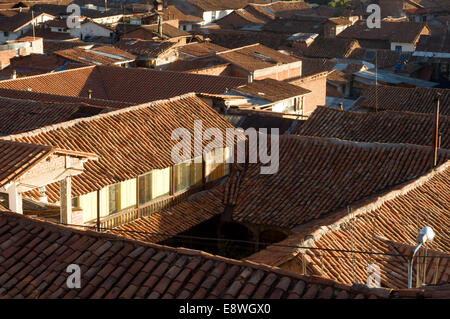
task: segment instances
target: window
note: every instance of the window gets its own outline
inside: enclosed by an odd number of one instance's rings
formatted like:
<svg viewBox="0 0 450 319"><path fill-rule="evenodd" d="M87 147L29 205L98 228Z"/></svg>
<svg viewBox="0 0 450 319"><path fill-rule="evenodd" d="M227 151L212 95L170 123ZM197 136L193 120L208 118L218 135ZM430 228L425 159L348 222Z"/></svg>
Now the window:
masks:
<svg viewBox="0 0 450 319"><path fill-rule="evenodd" d="M117 212L119 209L120 205L119 200L120 202L120 184L113 184L115 185L110 185L108 188L108 214L112 214Z"/></svg>
<svg viewBox="0 0 450 319"><path fill-rule="evenodd" d="M77 208L80 207L80 199L77 195L77 197L72 198L72 206L73 208Z"/></svg>
<svg viewBox="0 0 450 319"><path fill-rule="evenodd" d="M211 14L211 19L214 20L216 19L216 11L212 11Z"/></svg>
<svg viewBox="0 0 450 319"><path fill-rule="evenodd" d="M9 36L9 32L5 31L4 34L5 37L8 37Z"/></svg>
<svg viewBox="0 0 450 319"><path fill-rule="evenodd" d="M193 167L192 159L188 161L178 164L174 166L175 189L175 193L186 189L190 187L191 185L191 181L192 177L191 174L191 170Z"/></svg>
<svg viewBox="0 0 450 319"><path fill-rule="evenodd" d="M223 148L217 148L210 151L207 155L205 159L205 168L206 182L211 181L219 178L225 176L225 162L224 164L225 153Z"/></svg>
<svg viewBox="0 0 450 319"><path fill-rule="evenodd" d="M396 45L395 47L395 51L400 52L402 52L402 46Z"/></svg>
<svg viewBox="0 0 450 319"><path fill-rule="evenodd" d="M190 187L201 184L202 182L202 160L201 156L196 158L176 165L174 167L175 193L189 188Z"/></svg>
<svg viewBox="0 0 450 319"><path fill-rule="evenodd" d="M139 202L140 204L144 204L151 201L151 173L149 173L139 177Z"/></svg>
<svg viewBox="0 0 450 319"><path fill-rule="evenodd" d="M151 173L151 188L152 194L151 199L154 199L169 195L170 195L171 185L171 167L166 168L158 170L153 170Z"/></svg>
<svg viewBox="0 0 450 319"><path fill-rule="evenodd" d="M136 179L129 179L131 180L127 180L120 183L120 210L123 210L131 208L136 206Z"/></svg>
<svg viewBox="0 0 450 319"><path fill-rule="evenodd" d="M79 204L83 211L83 221L86 222L92 221L97 219L97 192L95 191L84 195L79 196Z"/></svg>
<svg viewBox="0 0 450 319"><path fill-rule="evenodd" d="M203 183L203 164L202 157L200 156L193 159L192 181L192 185L199 185Z"/></svg>

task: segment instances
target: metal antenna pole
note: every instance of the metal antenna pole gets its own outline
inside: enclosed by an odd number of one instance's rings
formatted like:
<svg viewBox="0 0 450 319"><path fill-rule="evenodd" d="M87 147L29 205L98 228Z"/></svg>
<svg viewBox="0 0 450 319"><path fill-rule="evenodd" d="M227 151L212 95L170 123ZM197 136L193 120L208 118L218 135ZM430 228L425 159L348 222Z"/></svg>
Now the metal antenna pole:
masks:
<svg viewBox="0 0 450 319"><path fill-rule="evenodd" d="M408 288L412 288L412 275L413 263L414 257L417 252L422 245L422 243L421 243L417 245L413 252L412 258L411 259L409 263L408 274Z"/></svg>

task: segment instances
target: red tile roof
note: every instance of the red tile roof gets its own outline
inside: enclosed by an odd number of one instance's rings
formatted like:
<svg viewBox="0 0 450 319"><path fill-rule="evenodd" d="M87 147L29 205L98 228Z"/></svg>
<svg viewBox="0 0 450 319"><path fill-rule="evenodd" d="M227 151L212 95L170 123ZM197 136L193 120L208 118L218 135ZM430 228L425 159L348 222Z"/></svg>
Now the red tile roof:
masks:
<svg viewBox="0 0 450 319"><path fill-rule="evenodd" d="M44 52L47 53L52 53L55 51L69 49L80 46L92 46L93 44L82 41L76 40L78 41L60 41L44 40L43 44L44 46Z"/></svg>
<svg viewBox="0 0 450 319"><path fill-rule="evenodd" d="M385 192L396 185L412 180L428 171L432 163L432 148L400 144L358 143L333 139L281 135L279 143L279 169L277 173L269 175L260 174L261 164L250 164L235 195L225 196L225 202L233 206L233 218L236 222L269 225L291 229L326 215L368 197ZM450 157L450 152L441 150L438 162L442 162ZM232 182L230 187L236 187ZM258 199L254 200L257 193Z"/></svg>
<svg viewBox="0 0 450 319"><path fill-rule="evenodd" d="M217 56L248 71L253 71L279 65L292 63L300 61L297 58L284 54L258 43L256 44L217 53Z"/></svg>
<svg viewBox="0 0 450 319"><path fill-rule="evenodd" d="M395 143L402 143L432 146L434 121L434 116L430 114L409 113L405 112L384 111L375 113L368 113L344 111L323 107L318 107L312 114L304 124L292 133L307 136L330 137L348 140L364 142ZM440 116L440 125L441 147L450 149L450 116Z"/></svg>
<svg viewBox="0 0 450 319"><path fill-rule="evenodd" d="M28 12L15 12L15 14L11 16L0 15L0 30L4 32L15 32L19 30L26 25L30 24L33 20L33 18L36 22L38 18L45 13L33 15L29 10ZM50 16L52 15L44 14Z"/></svg>
<svg viewBox="0 0 450 319"><path fill-rule="evenodd" d="M52 52L56 55L74 61L91 65L112 65L125 63L135 61L136 56L118 48L102 46L103 47L96 47L89 49L78 47Z"/></svg>
<svg viewBox="0 0 450 319"><path fill-rule="evenodd" d="M200 56L210 55L215 53L224 51L229 50L229 49L210 42L211 41L207 41L205 42L194 42L181 46L178 47L178 51L194 57L202 57Z"/></svg>
<svg viewBox="0 0 450 319"><path fill-rule="evenodd" d="M116 47L120 49L131 53L138 56L157 57L162 54L166 52L178 44L176 42L168 41L143 40L141 39L131 39L123 38L115 44L115 48Z"/></svg>
<svg viewBox="0 0 450 319"><path fill-rule="evenodd" d="M22 134L8 136L2 138L32 143L98 154L99 161L86 163L84 173L73 178L72 185L72 195L76 196L98 190L108 185L136 177L152 170L166 168L174 164L171 158L171 149L178 142L171 139L171 133L176 128L185 128L193 132L194 120L202 120L204 129L212 127L224 130L233 126L200 99L193 94L187 94L182 96L168 100L157 101L123 109L42 128ZM53 183L47 187L47 194L51 202L56 202L59 197L59 185Z"/></svg>
<svg viewBox="0 0 450 319"><path fill-rule="evenodd" d="M162 23L162 30L163 38L170 38L187 37L191 37L190 33L179 29L173 26L169 23ZM123 35L124 38L133 38L132 34L136 32L137 30L147 32L149 36L142 39L147 40L153 39L153 38L158 36L158 24L152 24L150 25L141 25L137 28L132 31L128 32Z"/></svg>
<svg viewBox="0 0 450 319"><path fill-rule="evenodd" d="M44 38L44 40L60 40L58 41L67 40L77 40L79 39L75 37L70 34L71 33L55 32L51 31L51 29L44 26L39 26L39 25L35 27L35 31L34 34L35 36ZM33 36L33 30L31 29L24 33L24 36Z"/></svg>
<svg viewBox="0 0 450 319"><path fill-rule="evenodd" d="M44 298L79 298L83 299L114 298L181 298L186 299L213 298L237 298L254 299L277 298L309 299L324 298L328 299L365 298L403 298L406 292L387 289L370 289L361 285L352 287L317 277L302 276L291 272L250 262L233 260L190 249L174 248L124 239L113 235L77 230L47 222L40 221L9 212L0 212L0 238L2 238L2 249L0 261L0 298L25 298L29 299ZM66 284L68 274L65 270L69 264L78 264L81 268L81 289L69 289ZM420 298L443 298L447 290L416 290L405 295Z"/></svg>
<svg viewBox="0 0 450 319"><path fill-rule="evenodd" d="M377 64L379 68L386 68L394 66L398 63L401 53L396 51L392 51L389 49L380 49L376 50L363 48L355 48L348 57L348 59L353 60L365 61L373 64L373 65Z"/></svg>
<svg viewBox="0 0 450 319"><path fill-rule="evenodd" d="M168 7L163 9L163 18L165 21L174 19L179 20L180 23L187 22L201 22L204 20L203 19L200 12L196 13L194 12L190 13L186 13L180 10L180 9L173 5L169 5Z"/></svg>
<svg viewBox="0 0 450 319"><path fill-rule="evenodd" d="M248 79L183 73L167 71L159 71L148 69L126 68L111 66L91 66L76 69L11 80L0 81L0 88L19 90L26 90L30 89L34 92L79 97L88 97L88 91L92 89L92 98L135 103L144 103L160 99L164 99L181 95L189 92L208 93L223 93L228 89L246 83Z"/></svg>
<svg viewBox="0 0 450 319"><path fill-rule="evenodd" d="M80 97L59 95L42 93L35 92L31 91L15 90L0 88L0 97L5 97L23 100L27 100L47 102L56 103L62 103L87 104L100 107L111 108L122 108L127 107L134 104L128 102L124 102L107 100L98 99L85 97Z"/></svg>
<svg viewBox="0 0 450 319"><path fill-rule="evenodd" d="M220 186L210 191L205 191L194 195L190 199L172 207L153 213L149 216L138 219L115 228L110 233L136 240L140 240L153 243L161 242L185 231L210 219L219 214L223 211L223 187Z"/></svg>
<svg viewBox="0 0 450 319"><path fill-rule="evenodd" d="M343 283L366 283L368 275L367 270L368 263L379 265L381 272L381 282L383 286L393 288L405 288L407 284L407 273L409 257L395 256L396 255L411 255L411 246L416 246L415 239L421 227L430 226L435 231L436 237L432 242L426 243L426 270L423 266L424 251L419 252L414 269L413 284L416 282L417 264L426 275L422 282L426 284L440 284L449 282L450 234L448 228L450 221L450 160L426 175L414 181L397 187L381 197L374 197L359 204L341 210L308 226L284 240L249 257L253 261L281 267L294 260L305 265L306 274L312 274L334 279ZM353 254L340 251L335 252L294 247L303 247L374 252L392 255L370 255L358 253ZM439 259L435 256L445 256Z"/></svg>
<svg viewBox="0 0 450 319"><path fill-rule="evenodd" d="M368 29L366 21L355 22L353 26L348 27L338 35L338 37L361 40L383 40L393 42L412 43L418 41L420 35L424 28L428 28L425 23L409 22L410 21L395 22L381 21L381 28Z"/></svg>
<svg viewBox="0 0 450 319"><path fill-rule="evenodd" d="M280 101L298 96L305 95L312 92L309 90L296 85L291 84L287 82L279 81L272 79L265 79L263 80L256 80L243 86L240 86L231 90L233 92L238 92L258 98L267 100L271 102L275 102Z"/></svg>
<svg viewBox="0 0 450 319"><path fill-rule="evenodd" d="M219 214L223 214L226 205L232 207L232 217L235 222L268 226L280 227L288 231L294 231L298 227L316 220L320 223L325 217L350 205L356 204L368 198L385 193L397 185L413 180L426 173L430 167L432 156L431 149L419 146L396 144L360 143L313 137L302 137L291 135L281 135L279 149L279 171L271 175L260 174L260 164L249 164L247 170L234 170L224 186L214 188L169 209L162 211L154 218L146 218L122 229L130 230L134 227L151 232L160 227L160 219L166 222L163 228L169 235L175 235ZM141 236L132 238L139 238L143 240L157 240L161 237L126 234L121 234L125 236ZM440 151L440 164L450 157L450 151Z"/></svg>
<svg viewBox="0 0 450 319"><path fill-rule="evenodd" d="M39 162L43 160L52 154L57 153L67 155L72 155L76 154L83 157L95 157L94 154L87 152L76 152L69 150L65 150L50 146L35 144L24 143L15 141L0 140L0 187L15 181L36 165Z"/></svg>
<svg viewBox="0 0 450 319"><path fill-rule="evenodd" d="M78 118L90 116L111 111L113 108L99 107L84 103L76 103L70 104L39 102L28 100L23 100L0 97L0 135L7 135L21 133L45 126L63 122Z"/></svg>
<svg viewBox="0 0 450 319"><path fill-rule="evenodd" d="M3 186L15 180L21 176L37 163L49 155L52 151L52 147L39 145L20 143L8 141L0 141L0 162L2 163L0 167L0 186Z"/></svg>
<svg viewBox="0 0 450 319"><path fill-rule="evenodd" d="M440 114L450 116L450 89L422 88L408 88L385 86L378 86L377 88L373 87L370 87L364 90L359 100L355 103L358 107L371 110L389 110L406 112L425 113L434 113L437 105L436 99L439 92L441 94L440 105Z"/></svg>
<svg viewBox="0 0 450 319"><path fill-rule="evenodd" d="M337 64L331 60L323 58L314 58L298 57L302 62L302 76L305 77L320 73L327 71L331 71L334 67Z"/></svg>
<svg viewBox="0 0 450 319"><path fill-rule="evenodd" d="M237 9L242 8L251 3L258 3L260 4L269 2L269 0L229 0L225 1L219 0L190 0L189 2L193 4L204 11L213 11L222 10Z"/></svg>
<svg viewBox="0 0 450 319"><path fill-rule="evenodd" d="M361 46L357 40L350 39L336 38L328 38L318 37L307 47L302 48L298 47L291 50L297 55L304 56L314 58L329 58L327 59L338 58L347 59L352 53L355 49L361 48Z"/></svg>

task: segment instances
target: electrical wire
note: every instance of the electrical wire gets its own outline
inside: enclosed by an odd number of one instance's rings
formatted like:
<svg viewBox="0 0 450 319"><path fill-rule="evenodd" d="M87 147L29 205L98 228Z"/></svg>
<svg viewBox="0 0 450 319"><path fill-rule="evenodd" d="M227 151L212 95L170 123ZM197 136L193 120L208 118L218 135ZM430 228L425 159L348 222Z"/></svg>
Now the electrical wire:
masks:
<svg viewBox="0 0 450 319"><path fill-rule="evenodd" d="M106 231L130 233L149 235L154 237L161 236L167 236L171 238L191 239L195 240L210 241L218 241L238 243L245 244L249 244L256 245L257 242L253 241L234 239L219 238L209 237L202 237L198 236L173 234L158 232L137 231L131 230L124 230L111 228L91 226L59 223L59 224L67 226L88 228L96 230L101 230ZM288 248L302 249L309 250L315 250L329 252L348 253L353 254L376 255L394 257L404 257L408 258L411 255L378 252L370 251L361 251L349 249L340 249L317 247L300 246L296 245L291 245L276 243L269 243L259 242L259 245L275 247ZM433 255L433 258L441 258L445 259L450 258L450 256L438 255Z"/></svg>

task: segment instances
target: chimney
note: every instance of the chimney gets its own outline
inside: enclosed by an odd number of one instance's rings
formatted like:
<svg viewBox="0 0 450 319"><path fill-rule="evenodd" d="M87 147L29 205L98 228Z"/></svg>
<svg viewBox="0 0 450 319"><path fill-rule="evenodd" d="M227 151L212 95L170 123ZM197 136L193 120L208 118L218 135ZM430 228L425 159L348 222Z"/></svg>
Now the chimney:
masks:
<svg viewBox="0 0 450 319"><path fill-rule="evenodd" d="M11 79L16 79L17 78L17 74L15 69L14 68L12 75L11 74Z"/></svg>
<svg viewBox="0 0 450 319"><path fill-rule="evenodd" d="M252 83L253 81L253 73L250 73L248 76L248 83Z"/></svg>
<svg viewBox="0 0 450 319"><path fill-rule="evenodd" d="M158 34L161 39L163 36L163 32L162 28L163 28L162 24L163 24L162 22L163 18L161 14L158 14Z"/></svg>
<svg viewBox="0 0 450 319"><path fill-rule="evenodd" d="M343 102L339 103L339 109L343 111L344 110L343 107L343 103L341 103Z"/></svg>
<svg viewBox="0 0 450 319"><path fill-rule="evenodd" d="M90 88L88 91L88 98L91 99L92 97L92 91Z"/></svg>

